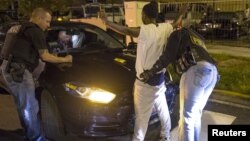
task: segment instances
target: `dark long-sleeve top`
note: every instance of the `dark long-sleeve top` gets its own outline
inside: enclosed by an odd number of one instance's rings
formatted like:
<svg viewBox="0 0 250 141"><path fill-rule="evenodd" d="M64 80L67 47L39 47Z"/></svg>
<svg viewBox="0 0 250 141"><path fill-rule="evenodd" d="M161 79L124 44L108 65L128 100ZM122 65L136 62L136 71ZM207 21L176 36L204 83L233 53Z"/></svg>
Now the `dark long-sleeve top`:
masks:
<svg viewBox="0 0 250 141"><path fill-rule="evenodd" d="M168 42L165 49L162 54L153 66L152 70L153 69L156 72L160 71L162 68L167 67L170 63L174 64L176 60L178 60L185 51L186 51L187 47L191 47L192 52L196 59L197 61L202 60L215 64L215 62L212 57L208 54L203 38L198 34L195 32L191 30L186 28L182 28L182 29L174 31L170 36L168 40Z"/></svg>

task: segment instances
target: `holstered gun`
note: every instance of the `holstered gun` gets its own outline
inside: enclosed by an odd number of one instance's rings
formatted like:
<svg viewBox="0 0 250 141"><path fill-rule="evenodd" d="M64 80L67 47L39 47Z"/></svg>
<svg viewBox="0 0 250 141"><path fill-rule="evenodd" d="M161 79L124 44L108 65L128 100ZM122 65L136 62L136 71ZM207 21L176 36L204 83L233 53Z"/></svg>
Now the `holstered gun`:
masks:
<svg viewBox="0 0 250 141"><path fill-rule="evenodd" d="M20 83L23 81L23 78L26 67L23 63L19 63L13 62L10 64L10 73L12 77L12 78L15 82Z"/></svg>
<svg viewBox="0 0 250 141"><path fill-rule="evenodd" d="M181 55L175 62L175 70L179 75L180 73L180 75L188 70L191 66L196 65L196 63L197 63L195 58L193 54L190 50L189 48L188 50Z"/></svg>

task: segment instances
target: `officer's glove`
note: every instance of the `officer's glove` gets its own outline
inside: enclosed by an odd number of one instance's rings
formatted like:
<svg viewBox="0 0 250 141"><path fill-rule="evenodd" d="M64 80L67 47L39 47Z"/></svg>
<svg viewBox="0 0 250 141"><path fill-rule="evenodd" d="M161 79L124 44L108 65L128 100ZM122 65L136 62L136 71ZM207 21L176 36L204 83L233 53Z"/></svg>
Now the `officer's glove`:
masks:
<svg viewBox="0 0 250 141"><path fill-rule="evenodd" d="M141 81L146 82L148 82L150 78L152 78L154 75L155 74L154 71L150 70L144 70L144 72L140 74L140 78L142 78Z"/></svg>

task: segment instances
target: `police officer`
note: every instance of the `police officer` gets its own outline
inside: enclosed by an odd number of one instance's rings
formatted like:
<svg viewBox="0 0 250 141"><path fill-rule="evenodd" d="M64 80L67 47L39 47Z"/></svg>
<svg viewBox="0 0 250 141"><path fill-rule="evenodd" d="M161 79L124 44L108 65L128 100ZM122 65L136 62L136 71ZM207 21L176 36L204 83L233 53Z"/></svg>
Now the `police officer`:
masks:
<svg viewBox="0 0 250 141"><path fill-rule="evenodd" d="M35 97L35 87L34 80L32 74L33 70L37 67L39 62L40 57L43 61L55 63L68 62L72 62L72 56L60 57L55 56L49 53L47 49L44 31L50 26L51 18L50 12L42 8L36 8L31 14L30 21L22 24L11 27L7 33L4 45L1 51L1 57L3 60L1 67L1 73L4 79L14 98L21 124L25 131L26 137L29 141L47 141L47 140L42 131L40 120L38 116L39 107L38 102Z"/></svg>
<svg viewBox="0 0 250 141"><path fill-rule="evenodd" d="M214 88L217 81L217 76L218 74L214 59L209 55L206 49L203 39L196 33L189 29L183 28L173 32L170 37L166 47L166 49L160 57L156 62L151 69L145 71L140 75L145 82L149 79L156 73L167 66L168 64L172 63L176 71L181 74L180 87L180 108L179 131L178 136L180 141L198 141L200 132L201 121L201 117L203 109L206 104L208 99Z"/></svg>

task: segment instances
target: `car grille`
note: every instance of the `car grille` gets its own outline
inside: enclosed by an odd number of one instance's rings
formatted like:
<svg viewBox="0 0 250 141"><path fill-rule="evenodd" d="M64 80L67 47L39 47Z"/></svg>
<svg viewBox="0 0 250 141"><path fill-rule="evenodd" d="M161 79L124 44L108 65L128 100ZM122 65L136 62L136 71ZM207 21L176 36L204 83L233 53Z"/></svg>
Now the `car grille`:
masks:
<svg viewBox="0 0 250 141"><path fill-rule="evenodd" d="M117 109L117 108L112 107L108 107L96 108L88 117L88 122L85 127L84 131L84 135L87 136L96 137L100 137L115 136L124 134L128 131L125 129L127 129L131 122L132 115L131 106L127 106L122 106Z"/></svg>

